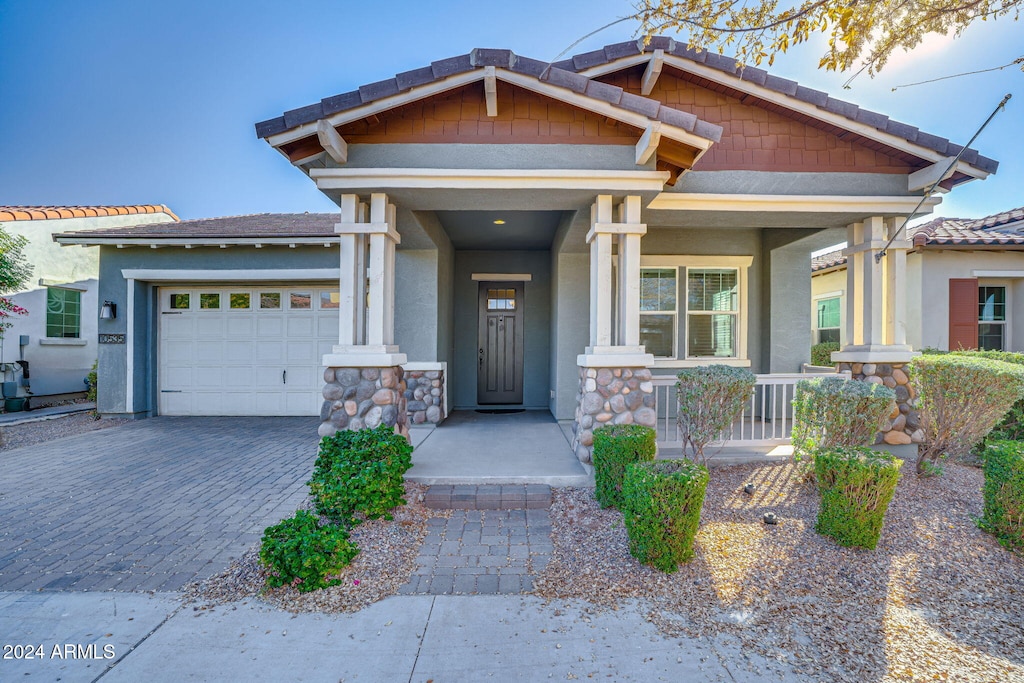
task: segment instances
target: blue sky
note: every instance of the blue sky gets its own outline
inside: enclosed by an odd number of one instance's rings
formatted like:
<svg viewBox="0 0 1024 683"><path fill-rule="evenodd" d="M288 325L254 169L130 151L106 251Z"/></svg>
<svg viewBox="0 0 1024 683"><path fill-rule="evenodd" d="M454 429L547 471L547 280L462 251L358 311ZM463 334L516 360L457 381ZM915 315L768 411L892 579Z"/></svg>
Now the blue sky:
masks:
<svg viewBox="0 0 1024 683"><path fill-rule="evenodd" d="M331 211L333 206L308 180L254 134L253 123L340 92L479 47L506 47L533 58L551 60L580 36L632 11L623 0L522 0L518 3L288 0L140 2L136 0L57 1L0 0L0 204L166 204L183 218L265 212ZM964 144L1006 92L1016 96L974 145L984 154L1002 162L997 175L973 182L946 196L937 213L948 216L981 216L1024 204L1024 74L1018 68L897 90L895 85L1004 64L1024 53L1021 24L1002 20L972 27L958 41L939 37L911 53L899 56L875 80L861 75L848 91L841 90L846 76L816 70L821 44L798 46L770 71ZM634 37L635 26L627 22L609 29L573 48L572 54Z"/></svg>

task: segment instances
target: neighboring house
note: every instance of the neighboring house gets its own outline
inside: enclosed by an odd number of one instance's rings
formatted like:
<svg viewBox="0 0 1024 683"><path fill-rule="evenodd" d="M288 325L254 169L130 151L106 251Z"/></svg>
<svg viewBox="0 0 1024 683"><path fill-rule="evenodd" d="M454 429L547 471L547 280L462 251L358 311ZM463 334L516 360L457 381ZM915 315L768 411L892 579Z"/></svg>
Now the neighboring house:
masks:
<svg viewBox="0 0 1024 683"><path fill-rule="evenodd" d="M949 349L976 348L1024 352L1024 211L1023 207L976 219L939 218L908 230L914 249L907 254L907 305L906 332L908 343L916 349L927 348ZM845 328L847 276L846 258L841 249L812 259L812 319L815 332L814 341L839 341Z"/></svg>
<svg viewBox="0 0 1024 683"><path fill-rule="evenodd" d="M753 67L739 71L731 58L693 51L672 40L657 37L648 45L621 43L550 65L502 50L480 49L333 96L256 125L256 133L339 206L337 214L244 216L58 235L58 242L101 247L101 297L118 303L118 319L101 321L100 333L125 335L125 343L101 345L100 411L105 414L321 414L321 433L383 422L403 431L407 422L438 419L437 398L452 408L513 407L545 410L574 424L576 453L588 461L593 426L608 421L653 424L659 419L656 387L668 386L677 369L714 362L747 367L758 373L795 373L809 358L811 284L805 274L810 253L848 237L866 254L918 204L923 190L961 146ZM906 314L899 299L864 310L862 333L845 348L846 358L909 359L909 346L872 321ZM994 173L996 162L967 149L945 189ZM897 265L907 245L898 242L887 258ZM870 287L882 272L865 268L863 282Z"/></svg>
<svg viewBox="0 0 1024 683"><path fill-rule="evenodd" d="M134 205L127 206L0 206L0 228L12 235L24 236L29 241L22 252L34 269L25 291L10 295L13 301L28 310L27 316L12 316L13 325L0 340L0 363L11 363L17 360L28 360L32 395L40 397L85 391L84 379L97 357L97 337L99 249L64 249L52 239L55 232L70 234L84 230L176 221L177 217L164 206Z"/></svg>

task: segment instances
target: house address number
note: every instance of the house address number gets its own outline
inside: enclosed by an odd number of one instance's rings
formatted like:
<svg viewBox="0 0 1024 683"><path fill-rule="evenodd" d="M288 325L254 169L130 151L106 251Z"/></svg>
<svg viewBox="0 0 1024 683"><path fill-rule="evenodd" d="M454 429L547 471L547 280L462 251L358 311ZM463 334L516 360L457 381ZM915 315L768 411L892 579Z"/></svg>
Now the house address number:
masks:
<svg viewBox="0 0 1024 683"><path fill-rule="evenodd" d="M99 334L99 344L125 344L126 338L126 334Z"/></svg>

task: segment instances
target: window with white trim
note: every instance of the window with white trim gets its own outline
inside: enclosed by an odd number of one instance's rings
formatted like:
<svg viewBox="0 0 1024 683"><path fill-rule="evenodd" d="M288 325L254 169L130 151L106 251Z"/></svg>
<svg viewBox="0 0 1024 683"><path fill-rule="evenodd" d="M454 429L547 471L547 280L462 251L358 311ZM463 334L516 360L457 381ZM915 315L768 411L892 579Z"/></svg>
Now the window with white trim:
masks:
<svg viewBox="0 0 1024 683"><path fill-rule="evenodd" d="M1006 287L981 285L977 288L979 293L978 334L978 348L982 350L1006 350L1006 334L1007 310Z"/></svg>
<svg viewBox="0 0 1024 683"><path fill-rule="evenodd" d="M56 287L47 287L46 338L80 338L81 326L81 291Z"/></svg>
<svg viewBox="0 0 1024 683"><path fill-rule="evenodd" d="M749 257L707 256L646 256L642 258L640 296L640 339L647 351L661 361L681 363L692 360L695 364L724 361L746 362L745 332L746 328L746 272L753 260Z"/></svg>
<svg viewBox="0 0 1024 683"><path fill-rule="evenodd" d="M831 342L840 342L841 331L841 296L817 299L815 304L816 312L816 343Z"/></svg>

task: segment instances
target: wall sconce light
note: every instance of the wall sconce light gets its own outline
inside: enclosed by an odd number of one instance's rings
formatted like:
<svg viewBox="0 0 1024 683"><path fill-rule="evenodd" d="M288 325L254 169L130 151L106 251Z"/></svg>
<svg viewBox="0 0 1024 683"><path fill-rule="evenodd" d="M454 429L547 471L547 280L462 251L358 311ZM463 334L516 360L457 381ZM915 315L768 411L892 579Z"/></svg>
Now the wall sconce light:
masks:
<svg viewBox="0 0 1024 683"><path fill-rule="evenodd" d="M116 319L116 304L110 301L104 301L104 302L101 308L99 318L105 320Z"/></svg>

